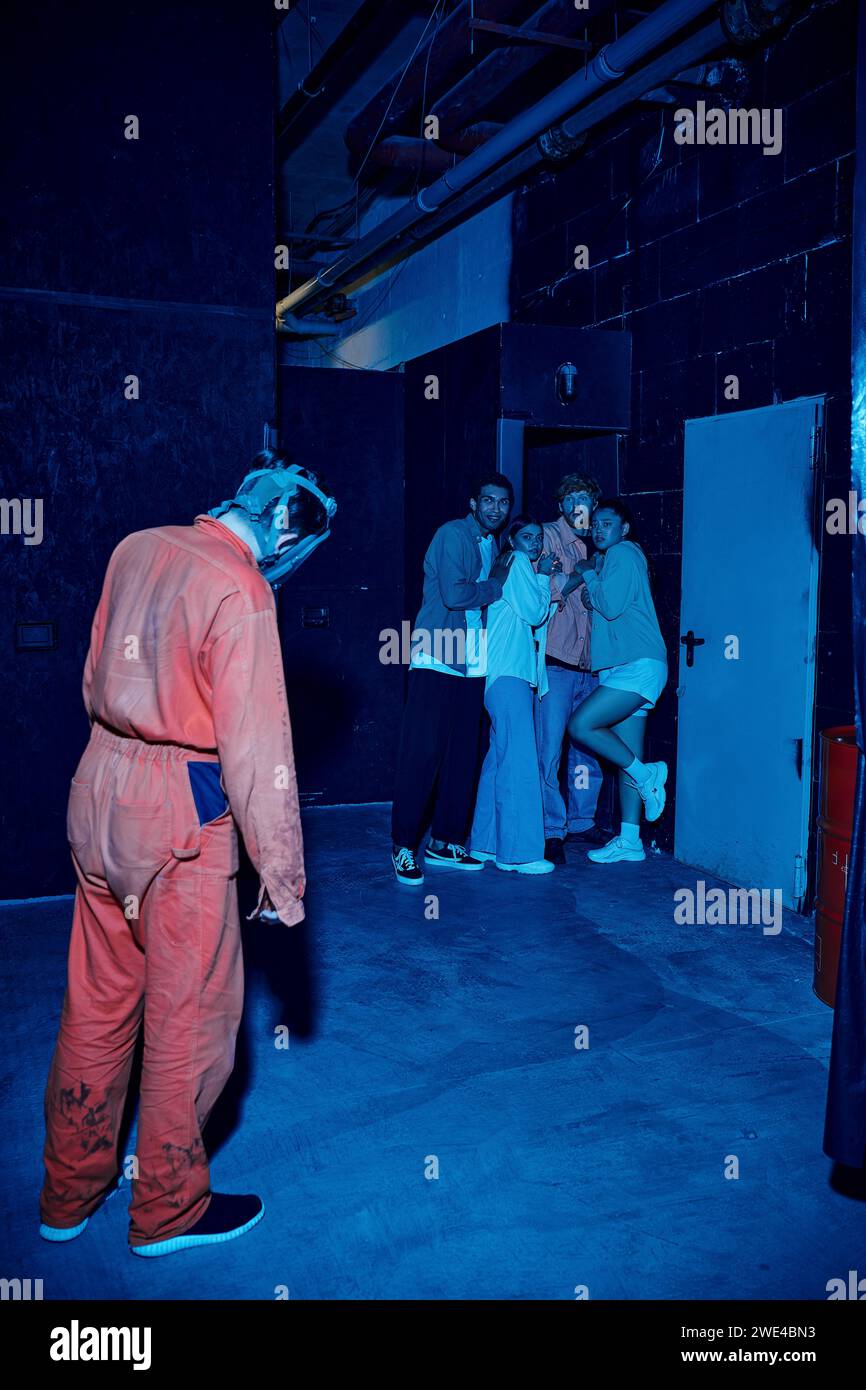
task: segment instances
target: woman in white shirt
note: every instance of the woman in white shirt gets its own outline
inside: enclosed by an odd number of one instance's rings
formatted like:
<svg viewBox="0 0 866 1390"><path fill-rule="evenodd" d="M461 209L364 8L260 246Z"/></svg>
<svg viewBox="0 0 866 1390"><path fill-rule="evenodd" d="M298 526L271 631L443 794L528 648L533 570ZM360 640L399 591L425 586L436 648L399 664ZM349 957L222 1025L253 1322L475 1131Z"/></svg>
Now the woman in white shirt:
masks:
<svg viewBox="0 0 866 1390"><path fill-rule="evenodd" d="M510 560L501 598L487 608L485 706L491 718L490 743L481 774L471 835L472 857L493 860L499 869L527 874L548 874L555 866L544 858L544 824L534 720L533 690L537 687L541 697L548 689L544 653L546 627L551 608L550 576L558 562L543 553L543 530L540 521L520 515L507 528L501 554ZM532 566L538 560L538 573Z"/></svg>

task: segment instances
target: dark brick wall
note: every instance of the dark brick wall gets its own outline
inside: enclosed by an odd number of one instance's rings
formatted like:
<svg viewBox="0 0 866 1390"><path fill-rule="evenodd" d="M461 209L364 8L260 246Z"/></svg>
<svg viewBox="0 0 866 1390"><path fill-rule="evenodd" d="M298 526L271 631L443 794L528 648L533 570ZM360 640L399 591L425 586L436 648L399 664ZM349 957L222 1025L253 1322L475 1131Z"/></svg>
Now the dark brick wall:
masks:
<svg viewBox="0 0 866 1390"><path fill-rule="evenodd" d="M184 524L234 491L274 411L273 295L272 10L207 0L121 0L114 5L76 6L49 0L37 7L16 0L4 8L0 101L4 127L2 241L6 253L0 289L0 496L43 499L44 539L29 547L16 535L0 535L0 708L3 712L0 766L0 898L72 892L74 879L65 830L69 782L90 732L80 692L91 623L110 552L124 534L157 524ZM57 624L57 647L44 653L15 651L15 623L50 621ZM124 118L132 113L140 119L140 140L123 139ZM126 374L139 376L140 399L124 399Z"/></svg>
<svg viewBox="0 0 866 1390"><path fill-rule="evenodd" d="M627 329L632 333L632 429L621 444L619 480L655 562L659 618L673 660L679 634L684 419L730 410L759 407L809 394L828 395L826 470L822 485L826 498L848 494L850 456L851 249L856 5L840 0L813 6L780 41L755 54L738 54L741 84L733 105L783 108L783 151L765 156L759 147L683 147L674 142L673 108L633 108L598 134L578 159L515 197L512 308L516 320ZM816 726L853 722L849 540L815 531L823 543ZM649 727L651 754L675 762L677 709L672 680ZM740 399L730 402L723 397L724 377L732 372L740 378ZM590 269L573 271L573 247L589 246ZM672 847L673 815L659 826L659 842Z"/></svg>

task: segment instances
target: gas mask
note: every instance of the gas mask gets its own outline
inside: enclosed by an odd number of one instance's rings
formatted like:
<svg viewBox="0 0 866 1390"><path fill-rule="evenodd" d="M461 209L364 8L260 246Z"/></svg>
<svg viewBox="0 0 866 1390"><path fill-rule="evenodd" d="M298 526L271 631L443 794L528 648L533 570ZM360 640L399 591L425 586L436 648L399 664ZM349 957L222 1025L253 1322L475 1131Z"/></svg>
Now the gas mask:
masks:
<svg viewBox="0 0 866 1390"><path fill-rule="evenodd" d="M265 468L251 472L244 479L235 497L209 510L208 515L218 519L232 507L240 508L254 533L262 556L258 563L260 571L274 590L284 583L330 534L329 523L337 508L336 501L322 492L298 464L285 468ZM325 511L324 529L304 536L276 552L279 537L289 529L289 501L299 488L307 490L318 499Z"/></svg>

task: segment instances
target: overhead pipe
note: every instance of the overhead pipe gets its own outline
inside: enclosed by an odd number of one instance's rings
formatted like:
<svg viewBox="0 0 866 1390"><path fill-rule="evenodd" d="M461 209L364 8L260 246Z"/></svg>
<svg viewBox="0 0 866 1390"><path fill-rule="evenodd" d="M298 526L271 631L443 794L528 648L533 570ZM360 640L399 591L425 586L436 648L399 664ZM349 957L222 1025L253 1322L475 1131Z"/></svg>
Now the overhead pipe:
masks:
<svg viewBox="0 0 866 1390"><path fill-rule="evenodd" d="M399 135L392 135L378 143L372 154L373 161L380 166L409 170L432 176L453 168L459 160L458 154L439 148L432 140Z"/></svg>
<svg viewBox="0 0 866 1390"><path fill-rule="evenodd" d="M425 90L429 92L440 90L449 83L455 72L462 71L471 63L469 44L469 0L464 1L442 22L416 54L408 67L398 69L348 125L344 138L349 149L358 156L366 156L378 135L398 133L423 98ZM506 21L526 4L526 0L485 0L485 19Z"/></svg>
<svg viewBox="0 0 866 1390"><path fill-rule="evenodd" d="M452 133L444 133L440 130L437 142L439 146L455 153L463 155L471 153L504 128L504 124L499 122L485 121L479 121Z"/></svg>
<svg viewBox="0 0 866 1390"><path fill-rule="evenodd" d="M556 128L557 135L575 141L634 101L638 101L661 83L681 74L725 45L730 39L718 18L602 94ZM428 219L396 238L389 250L389 259L413 242L417 244L438 233L447 225L488 200L500 196L508 185L527 178L547 157L542 149L542 137L493 171Z"/></svg>
<svg viewBox="0 0 866 1390"><path fill-rule="evenodd" d="M553 135L566 142L583 140L593 127L608 119L629 103L640 100L659 86L676 78L695 78L702 69L694 67L732 44L738 47L748 47L771 39L803 4L803 0L725 0L718 18L581 108L569 118L450 202L439 212L395 239L389 250L389 260L413 242L417 245L482 203L499 196L506 187L528 177L542 160L550 157L550 144L547 137Z"/></svg>
<svg viewBox="0 0 866 1390"><path fill-rule="evenodd" d="M377 144L371 154L371 161L379 166L414 171L428 180L454 167L459 162L458 157L471 153L504 128L503 123L483 122L468 127L450 138L448 142L401 135L388 136Z"/></svg>
<svg viewBox="0 0 866 1390"><path fill-rule="evenodd" d="M602 95L546 135L557 133L561 140L581 140L583 134L659 84L680 74L732 44L739 47L766 42L779 33L792 14L802 8L806 0L723 0L721 16ZM547 155L548 143L543 137L450 200L430 217L413 219L393 234L386 246L386 254L365 256L367 275L387 261L394 261L407 245L423 241L490 198L498 197L507 184L528 176ZM313 281L304 306L307 313L330 296L332 290L318 291ZM285 301L277 305L278 313Z"/></svg>
<svg viewBox="0 0 866 1390"><path fill-rule="evenodd" d="M446 137L467 125L494 100L517 80L524 78L539 64L549 58L551 50L542 46L518 44L509 44L496 49L480 62L475 68L436 100L431 108L439 123L439 139L453 148ZM572 0L549 0L526 20L523 27L529 30L540 30L566 37L576 37L586 29L588 18L595 22L605 10L611 8L615 0L604 0L593 6L592 14L576 10Z"/></svg>
<svg viewBox="0 0 866 1390"><path fill-rule="evenodd" d="M327 322L321 319L311 320L298 317L288 312L280 320L278 327L280 333L292 335L306 339L327 337L332 338L341 336L343 331L338 323Z"/></svg>
<svg viewBox="0 0 866 1390"><path fill-rule="evenodd" d="M586 67L507 124L504 129L428 187L419 190L405 206L356 241L352 249L278 303L277 318L287 311L296 311L304 304L308 313L330 296L337 281L342 282L421 221L431 215L548 128L555 125L607 85L619 79L644 56L659 47L715 5L718 0L667 0L666 4L613 43L603 47Z"/></svg>
<svg viewBox="0 0 866 1390"><path fill-rule="evenodd" d="M405 21L405 4L398 0L363 0L357 10L280 110L277 121L277 141L279 154L283 158L299 144L310 124L310 117L320 118L339 92L341 83L348 85L356 80L361 60L358 49L362 46L367 50L379 48L394 38L395 29L392 21L386 32L379 33L382 22L391 10L402 10L401 19Z"/></svg>
<svg viewBox="0 0 866 1390"><path fill-rule="evenodd" d="M440 96L425 114L437 117L438 125L434 148L462 155L469 154L503 128L503 122L472 121L472 116L482 111L508 87L550 56L550 47L512 44L498 48ZM416 138L413 148L408 145L406 136L390 135L369 147L378 127L362 112L347 133L347 144L360 153L363 146L371 164L403 168L431 177L453 166L453 161L438 160L427 152L433 142ZM546 4L532 14L516 32L544 31L558 37L573 38L586 31L586 14L575 10L574 0L547 0ZM389 111L387 125L391 128L406 116L418 98L413 96L408 107L402 104L395 110ZM594 21L616 0L603 0L592 16ZM399 149L391 141L403 141Z"/></svg>

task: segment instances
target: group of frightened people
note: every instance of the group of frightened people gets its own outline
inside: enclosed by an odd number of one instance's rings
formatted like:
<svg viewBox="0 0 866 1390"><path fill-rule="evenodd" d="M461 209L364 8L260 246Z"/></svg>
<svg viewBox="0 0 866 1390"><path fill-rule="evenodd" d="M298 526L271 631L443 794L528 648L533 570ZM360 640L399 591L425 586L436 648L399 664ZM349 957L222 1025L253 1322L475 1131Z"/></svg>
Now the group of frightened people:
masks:
<svg viewBox="0 0 866 1390"><path fill-rule="evenodd" d="M500 870L539 876L565 864L565 839L595 843L586 856L595 863L644 860L639 822L657 820L665 805L666 763L642 761L647 712L655 705L668 679L667 656L653 601L646 555L631 537L634 527L628 510L618 498L602 498L595 479L568 474L557 488L558 520L548 524L524 513L510 520L514 493L508 477L494 472L478 481L466 516L439 527L425 555L422 604L415 625L392 814L392 864L398 881L413 887L425 881L418 854L429 825L430 833L423 858L426 865L478 872L489 859ZM603 777L599 759L619 769L620 832L603 845L593 820ZM478 777L484 706L490 718L490 742ZM559 784L565 736L569 737L567 800ZM444 632L462 641L442 642Z"/></svg>
<svg viewBox="0 0 866 1390"><path fill-rule="evenodd" d="M126 536L112 551L93 622L81 689L91 731L71 784L66 823L76 881L64 1004L45 1092L45 1177L40 1198L40 1236L55 1244L80 1238L93 1214L116 1190L121 1126L138 1038L145 1030L128 1242L133 1255L153 1257L236 1239L255 1228L266 1210L259 1194L212 1191L202 1130L232 1068L244 988L238 896L238 832L260 877L258 900L247 920L290 926L303 921L306 880L297 780L274 593L327 538L337 502L321 477L268 449L257 455L236 494L185 525L158 526ZM616 499L603 501L593 480L569 475L558 489L559 519L547 526L524 514L510 521L514 492L499 473L481 478L466 516L440 527L428 548L419 630L432 638L413 654L393 810L393 866L403 884L423 882L416 854L433 816L424 862L461 870L497 868L536 875L563 863L566 834L591 836L602 758L620 768L622 823L618 837L589 853L593 860L643 859L639 817L655 820L664 806L665 763L642 763L645 716L665 685L667 666L642 551L633 541L627 512ZM568 808L559 791L558 776L566 727L571 740ZM478 781L484 703L491 719L490 746ZM443 633L463 638L458 650L436 641Z"/></svg>

